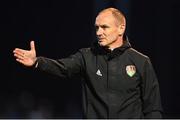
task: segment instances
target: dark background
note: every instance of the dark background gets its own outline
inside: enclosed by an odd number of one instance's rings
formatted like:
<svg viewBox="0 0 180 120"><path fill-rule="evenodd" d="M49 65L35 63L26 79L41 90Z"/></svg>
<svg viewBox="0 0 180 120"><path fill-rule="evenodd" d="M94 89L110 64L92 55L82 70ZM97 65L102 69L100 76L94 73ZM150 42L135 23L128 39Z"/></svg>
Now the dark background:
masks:
<svg viewBox="0 0 180 120"><path fill-rule="evenodd" d="M180 13L179 0L105 0L77 0L79 1L69 0L2 0L0 3L0 40L1 44L0 51L0 64L1 68L0 91L0 118L82 118L81 99L81 87L80 80L75 78L71 80L64 80L23 67L23 66L15 61L12 51L15 47L30 49L29 41L34 39L38 56L44 56L56 59L66 57L76 52L79 48L88 47L95 38L94 22L97 12L107 7L115 7L121 10L125 13L127 20L127 28L126 33L129 37L131 45L136 49L150 57L156 72L159 82L164 112L163 114L164 118L180 118L180 106L179 67L179 55L178 51L180 50L179 44L179 29Z"/></svg>

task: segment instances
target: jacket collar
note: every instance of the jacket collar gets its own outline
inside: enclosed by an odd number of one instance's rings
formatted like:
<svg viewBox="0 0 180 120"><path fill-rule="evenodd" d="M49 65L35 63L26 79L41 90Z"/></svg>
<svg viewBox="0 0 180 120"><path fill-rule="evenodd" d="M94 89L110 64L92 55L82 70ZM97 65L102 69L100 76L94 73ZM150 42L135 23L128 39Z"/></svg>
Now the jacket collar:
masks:
<svg viewBox="0 0 180 120"><path fill-rule="evenodd" d="M130 44L127 36L124 36L123 39L123 45L117 48L115 48L112 52L111 50L104 47L101 47L98 43L97 41L93 43L92 47L91 48L93 52L93 53L101 55L107 55L109 59L110 58L113 58L117 56L122 54L126 49L131 48L131 45Z"/></svg>

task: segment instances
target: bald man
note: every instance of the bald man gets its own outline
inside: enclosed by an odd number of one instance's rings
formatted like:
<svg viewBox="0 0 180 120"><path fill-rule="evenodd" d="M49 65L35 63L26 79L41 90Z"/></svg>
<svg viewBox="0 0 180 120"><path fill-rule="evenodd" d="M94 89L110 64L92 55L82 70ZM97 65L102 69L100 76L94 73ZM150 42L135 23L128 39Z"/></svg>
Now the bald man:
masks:
<svg viewBox="0 0 180 120"><path fill-rule="evenodd" d="M162 111L160 94L158 81L152 65L148 56L145 55L132 48L128 40L127 36L124 35L126 27L126 21L125 17L122 12L117 9L113 8L108 8L101 11L96 18L95 23L96 33L98 41L94 42L92 46L88 48L84 48L79 50L74 54L66 58L60 59L55 60L41 56L37 57L35 47L34 41L31 41L30 45L31 49L29 50L25 50L17 48L13 51L17 61L28 67L34 68L34 67L38 70L46 72L60 77L61 78L71 78L74 76L80 76L82 80L83 102L84 118L142 118L161 118L161 113Z"/></svg>

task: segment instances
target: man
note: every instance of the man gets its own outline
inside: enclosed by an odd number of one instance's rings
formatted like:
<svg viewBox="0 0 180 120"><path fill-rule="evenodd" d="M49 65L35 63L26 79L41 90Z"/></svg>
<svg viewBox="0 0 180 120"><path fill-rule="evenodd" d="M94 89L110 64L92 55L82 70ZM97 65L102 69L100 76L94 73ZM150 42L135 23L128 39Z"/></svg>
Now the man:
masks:
<svg viewBox="0 0 180 120"><path fill-rule="evenodd" d="M132 48L127 38L124 34L126 26L126 21L124 15L118 10L114 8L107 8L99 13L95 20L96 34L99 42L95 42L92 47L80 49L77 53L67 58L55 60L43 57L36 57L36 53L34 41L31 41L30 45L31 49L29 50L25 50L17 48L13 51L17 61L28 67L34 67L39 70L44 71L48 73L56 75L62 78L71 78L78 75L82 78L83 92L83 99L84 117L87 118L161 118L161 110L162 112L158 81L149 58L141 53Z"/></svg>

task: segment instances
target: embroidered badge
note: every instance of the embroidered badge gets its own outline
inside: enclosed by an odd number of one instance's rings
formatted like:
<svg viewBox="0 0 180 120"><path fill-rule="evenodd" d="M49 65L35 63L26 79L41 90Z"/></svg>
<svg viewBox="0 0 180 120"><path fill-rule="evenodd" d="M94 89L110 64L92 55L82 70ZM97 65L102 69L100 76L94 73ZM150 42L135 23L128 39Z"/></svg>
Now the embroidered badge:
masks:
<svg viewBox="0 0 180 120"><path fill-rule="evenodd" d="M126 72L128 76L133 77L133 76L136 72L136 67L133 65L129 65L127 66L126 67Z"/></svg>
<svg viewBox="0 0 180 120"><path fill-rule="evenodd" d="M96 73L98 76L102 76L102 74L100 70L98 69Z"/></svg>

